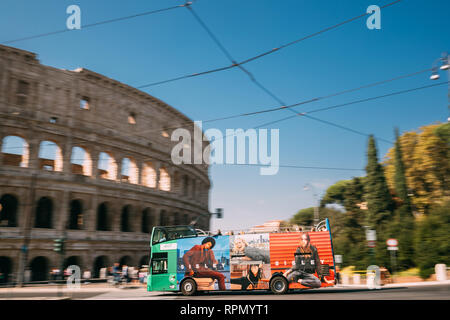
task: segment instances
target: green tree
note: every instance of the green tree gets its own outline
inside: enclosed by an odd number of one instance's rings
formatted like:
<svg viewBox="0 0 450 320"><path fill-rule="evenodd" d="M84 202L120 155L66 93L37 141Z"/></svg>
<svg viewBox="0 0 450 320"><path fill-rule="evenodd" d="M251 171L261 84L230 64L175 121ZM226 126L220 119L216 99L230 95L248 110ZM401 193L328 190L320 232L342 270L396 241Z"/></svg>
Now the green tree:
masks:
<svg viewBox="0 0 450 320"><path fill-rule="evenodd" d="M375 250L375 263L384 266L388 266L390 261L386 246L386 241L389 235L389 224L392 218L392 213L394 208L394 204L385 177L383 168L378 160L377 150L374 137L371 135L369 138L368 149L367 153L368 161L366 168L367 177L365 181L365 198L367 202L367 207L366 226L371 229L375 229L377 233L377 240Z"/></svg>
<svg viewBox="0 0 450 320"><path fill-rule="evenodd" d="M413 243L414 219L405 173L405 168L403 160L402 150L400 140L398 129L396 129L395 132L396 140L394 150L395 155L394 166L394 183L395 191L398 201L398 207L394 213L394 218L390 226L390 237L396 238L399 243L398 247L397 268L399 270L405 270L413 266L414 266L414 252Z"/></svg>
<svg viewBox="0 0 450 320"><path fill-rule="evenodd" d="M387 185L383 168L378 160L377 150L374 137L371 135L369 139L367 155L368 157L368 162L366 168L367 178L365 182L365 198L367 201L368 212L367 217L367 225L372 228L377 227L382 221L391 217L392 210L394 209L392 198Z"/></svg>
<svg viewBox="0 0 450 320"><path fill-rule="evenodd" d="M338 204L343 205L344 200L344 195L346 186L350 183L350 180L341 180L330 186L326 191L325 195L322 197L321 202L321 207L323 207L328 204L332 204L334 203Z"/></svg>
<svg viewBox="0 0 450 320"><path fill-rule="evenodd" d="M450 200L445 203L434 207L430 212L428 216L424 216L418 224L418 226L414 241L416 252L415 256L417 265L420 270L420 276L425 279L434 273L435 264L440 263L450 264L450 240L447 232L450 230Z"/></svg>

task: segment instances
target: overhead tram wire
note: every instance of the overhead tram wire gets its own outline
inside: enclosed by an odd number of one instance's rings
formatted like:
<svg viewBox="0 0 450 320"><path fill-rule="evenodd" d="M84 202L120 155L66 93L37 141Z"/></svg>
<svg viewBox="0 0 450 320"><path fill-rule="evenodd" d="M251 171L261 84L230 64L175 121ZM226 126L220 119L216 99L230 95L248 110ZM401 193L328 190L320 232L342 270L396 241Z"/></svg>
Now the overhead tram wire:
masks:
<svg viewBox="0 0 450 320"><path fill-rule="evenodd" d="M429 72L431 68L426 69L376 82L354 88L341 91L301 101L285 106L276 106L252 112L240 113L232 115L219 117L210 119L202 120L203 123L207 123L233 119L243 117L256 115L266 113L275 112L283 109L290 108L315 102L326 99L372 87L421 74L422 73ZM308 113L324 111L326 109L330 109L346 105L349 105L377 99L424 89L445 84L446 83L439 83L428 86L420 87L399 91L350 102L313 110L303 113ZM169 129L186 128L192 126L194 122L190 121L182 124L166 127L163 129ZM141 131L140 134L160 131L162 129L148 129L150 130Z"/></svg>
<svg viewBox="0 0 450 320"><path fill-rule="evenodd" d="M101 25L127 20L149 15L167 11L175 9L184 7L189 4L185 3L185 4L149 11L127 16L101 21L88 24L83 24L81 30ZM10 44L22 41L40 38L58 34L69 32L74 30L65 28L67 29L63 29L51 32L44 33L31 36L24 37L1 42L1 44Z"/></svg>
<svg viewBox="0 0 450 320"><path fill-rule="evenodd" d="M261 89L267 94L269 95L281 105L281 107L285 107L286 103L267 88L259 82L255 78L252 73L245 69L241 64L243 63L237 64L235 60L218 39L201 19L189 5L185 7L193 14L196 19L206 31L216 44L226 56L233 64L238 66L241 70L247 74L251 80L253 82ZM366 136L369 136L369 134L337 124L314 117L310 116L305 116L305 114L301 114L291 108L282 108L290 111L299 116L304 116L310 119L324 123L339 128L346 130L350 132ZM291 42L281 47L284 48L291 45L304 40L310 37L314 36L332 29L335 27L345 24L347 22L343 22L338 24L311 35ZM393 143L385 139L380 138L381 141L387 142L393 144ZM270 51L265 54L255 57L256 59L272 52ZM346 21L348 22L352 21L358 18L353 18ZM392 4L401 1L401 0L390 3ZM248 60L243 62L246 63L252 60ZM365 13L363 16L368 15Z"/></svg>
<svg viewBox="0 0 450 320"><path fill-rule="evenodd" d="M222 71L231 69L253 61L298 43L321 34L337 28L341 26L369 15L369 13L364 13L331 26L323 29L316 32L292 41L257 55L249 58L240 62L235 61L230 65L223 67L212 69L205 71L180 76L173 78L151 83L142 85L135 88L141 89L153 86L172 82L185 79L204 75ZM205 26L208 31L207 32L211 34L214 40L222 50L224 53L228 51L223 47L217 39L210 31L202 21L201 24ZM380 7L380 9L383 9L398 3L403 0L397 0ZM186 8L191 9L189 5L185 5ZM231 57L228 52L227 56L227 57ZM192 10L190 11L195 14Z"/></svg>

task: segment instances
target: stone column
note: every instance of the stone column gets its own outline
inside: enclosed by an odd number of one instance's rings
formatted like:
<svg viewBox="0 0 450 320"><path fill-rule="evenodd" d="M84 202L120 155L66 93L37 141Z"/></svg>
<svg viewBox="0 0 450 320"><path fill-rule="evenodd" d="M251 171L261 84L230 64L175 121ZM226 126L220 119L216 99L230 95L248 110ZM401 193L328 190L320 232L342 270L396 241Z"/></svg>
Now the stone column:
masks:
<svg viewBox="0 0 450 320"><path fill-rule="evenodd" d="M56 211L55 209L55 211L57 218L55 222L56 228L59 232L64 232L67 228L69 216L70 215L69 208L69 203L71 200L71 192L66 190L62 191L62 195L61 199L57 199L59 200L58 210Z"/></svg>
<svg viewBox="0 0 450 320"><path fill-rule="evenodd" d="M61 146L63 157L63 172L67 174L71 174L72 173L71 164L71 160L72 150L73 144L72 139L70 136L66 138L66 142L65 145Z"/></svg>
<svg viewBox="0 0 450 320"><path fill-rule="evenodd" d="M92 194L90 201L90 206L86 211L86 222L85 229L88 230L91 235L91 236L95 236L96 220L96 212L98 205L98 190L96 189L95 193Z"/></svg>

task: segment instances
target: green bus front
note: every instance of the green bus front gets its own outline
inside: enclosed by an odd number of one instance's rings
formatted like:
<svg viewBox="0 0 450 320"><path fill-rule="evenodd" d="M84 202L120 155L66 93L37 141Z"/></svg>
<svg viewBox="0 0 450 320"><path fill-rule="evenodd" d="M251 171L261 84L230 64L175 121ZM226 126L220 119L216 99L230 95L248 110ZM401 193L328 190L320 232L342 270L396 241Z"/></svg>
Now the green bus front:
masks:
<svg viewBox="0 0 450 320"><path fill-rule="evenodd" d="M153 227L150 246L151 246L151 258L149 268L149 272L147 280L147 291L179 291L179 284L177 280L177 245L178 239L197 237L197 234L194 228L189 226L169 226L165 227Z"/></svg>

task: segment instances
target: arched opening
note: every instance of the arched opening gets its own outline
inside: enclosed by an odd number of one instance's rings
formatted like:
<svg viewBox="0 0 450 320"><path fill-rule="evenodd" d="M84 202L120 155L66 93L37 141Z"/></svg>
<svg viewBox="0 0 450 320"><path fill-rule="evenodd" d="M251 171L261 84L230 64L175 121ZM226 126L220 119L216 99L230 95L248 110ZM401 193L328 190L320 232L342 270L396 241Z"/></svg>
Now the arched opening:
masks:
<svg viewBox="0 0 450 320"><path fill-rule="evenodd" d="M144 233L150 233L151 229L150 229L151 211L151 209L149 208L145 208L142 213L141 232Z"/></svg>
<svg viewBox="0 0 450 320"><path fill-rule="evenodd" d="M168 172L165 168L161 168L160 170L160 174L159 189L163 191L171 191L171 180L170 176Z"/></svg>
<svg viewBox="0 0 450 320"><path fill-rule="evenodd" d="M160 220L160 226L167 226L169 222L168 219L167 212L165 210L161 210L160 213L160 217L159 222Z"/></svg>
<svg viewBox="0 0 450 320"><path fill-rule="evenodd" d="M27 142L23 138L16 136L8 136L3 139L2 144L2 148L1 150L3 154L3 165L6 165L22 167L28 167L29 163L29 146Z"/></svg>
<svg viewBox="0 0 450 320"><path fill-rule="evenodd" d="M183 195L186 196L188 195L189 179L187 175L184 175L182 180L183 185L182 190L183 188Z"/></svg>
<svg viewBox="0 0 450 320"><path fill-rule="evenodd" d="M94 261L92 273L92 277L95 278L102 278L100 277L104 275L102 273L101 275L101 270L105 268L108 268L109 265L107 256L98 256ZM106 277L106 273L104 276Z"/></svg>
<svg viewBox="0 0 450 320"><path fill-rule="evenodd" d="M108 207L106 203L104 202L99 205L97 209L97 228L95 228L99 231L109 231L110 229L108 218Z"/></svg>
<svg viewBox="0 0 450 320"><path fill-rule="evenodd" d="M39 168L44 170L51 171L62 171L63 167L63 159L62 152L58 145L51 141L41 141L39 149Z"/></svg>
<svg viewBox="0 0 450 320"><path fill-rule="evenodd" d="M0 259L0 284L4 284L10 282L11 280L12 265L12 261L9 257L1 256Z"/></svg>
<svg viewBox="0 0 450 320"><path fill-rule="evenodd" d="M19 204L17 199L15 196L8 194L4 194L0 199L0 227L16 227L17 225L17 212Z"/></svg>
<svg viewBox="0 0 450 320"><path fill-rule="evenodd" d="M133 159L128 158L124 158L122 161L122 168L121 173L122 177L122 181L134 184L138 184L138 169L136 163Z"/></svg>
<svg viewBox="0 0 450 320"><path fill-rule="evenodd" d="M124 256L120 258L119 263L120 267L122 267L124 265L131 266L132 260L130 256Z"/></svg>
<svg viewBox="0 0 450 320"><path fill-rule="evenodd" d="M33 259L30 264L31 274L31 281L44 281L48 279L49 267L49 263L47 258L42 256Z"/></svg>
<svg viewBox="0 0 450 320"><path fill-rule="evenodd" d="M132 231L131 224L131 207L130 205L126 205L126 206L122 208L121 217L121 231L124 232L130 232Z"/></svg>
<svg viewBox="0 0 450 320"><path fill-rule="evenodd" d="M39 199L39 200L36 207L35 218L35 223L34 227L37 228L52 228L53 205L53 203L51 199L47 197L43 197Z"/></svg>
<svg viewBox="0 0 450 320"><path fill-rule="evenodd" d="M68 229L77 230L81 230L83 227L84 222L83 219L83 209L82 202L79 200L72 200L70 203L69 208L70 206L70 212Z"/></svg>
<svg viewBox="0 0 450 320"><path fill-rule="evenodd" d="M152 188L156 188L157 181L156 172L151 162L148 162L144 163L142 179L142 184L145 186Z"/></svg>
<svg viewBox="0 0 450 320"><path fill-rule="evenodd" d="M73 174L77 174L87 176L91 176L92 174L92 162L90 154L83 148L76 146L72 148L71 163L71 170Z"/></svg>
<svg viewBox="0 0 450 320"><path fill-rule="evenodd" d="M149 256L147 255L142 257L141 258L139 262L139 267L140 267L147 265L148 267L149 263Z"/></svg>
<svg viewBox="0 0 450 320"><path fill-rule="evenodd" d="M82 264L81 257L77 256L71 256L67 258L66 258L63 265L64 265L64 269L72 265L77 265L81 269L82 267L81 262Z"/></svg>
<svg viewBox="0 0 450 320"><path fill-rule="evenodd" d="M179 225L181 221L180 220L180 216L178 212L174 212L176 213L173 213L173 224L175 225Z"/></svg>
<svg viewBox="0 0 450 320"><path fill-rule="evenodd" d="M196 181L194 178L192 181L192 198L195 199L196 199Z"/></svg>
<svg viewBox="0 0 450 320"><path fill-rule="evenodd" d="M101 152L99 155L98 167L99 173L100 178L112 180L115 180L117 177L117 163L114 158L111 154L105 152Z"/></svg>

